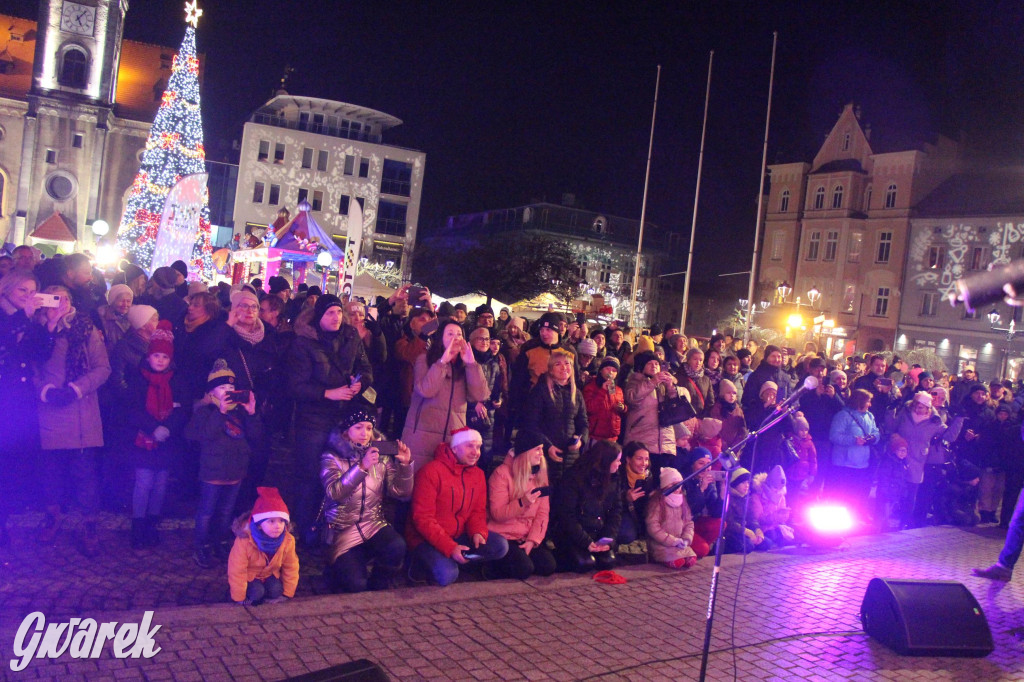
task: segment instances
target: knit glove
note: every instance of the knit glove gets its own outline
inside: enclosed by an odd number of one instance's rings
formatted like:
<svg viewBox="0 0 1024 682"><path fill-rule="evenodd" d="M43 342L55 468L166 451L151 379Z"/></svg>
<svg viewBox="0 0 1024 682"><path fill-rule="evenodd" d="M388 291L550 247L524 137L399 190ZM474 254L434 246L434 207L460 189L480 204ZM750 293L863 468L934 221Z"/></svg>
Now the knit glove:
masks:
<svg viewBox="0 0 1024 682"><path fill-rule="evenodd" d="M51 388L46 394L46 402L54 406L59 407L65 406L70 404L77 398L77 394L71 386L62 388Z"/></svg>
<svg viewBox="0 0 1024 682"><path fill-rule="evenodd" d="M157 427L153 432L153 439L157 441L162 443L168 439L170 435L170 431L166 427L161 425Z"/></svg>

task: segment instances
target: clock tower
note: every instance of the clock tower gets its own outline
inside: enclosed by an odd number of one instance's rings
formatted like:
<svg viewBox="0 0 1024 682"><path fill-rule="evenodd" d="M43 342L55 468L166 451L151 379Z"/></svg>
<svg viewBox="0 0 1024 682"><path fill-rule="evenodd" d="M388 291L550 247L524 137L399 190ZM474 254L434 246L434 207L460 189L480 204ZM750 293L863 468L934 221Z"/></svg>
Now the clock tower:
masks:
<svg viewBox="0 0 1024 682"><path fill-rule="evenodd" d="M128 8L128 0L41 0L33 74L32 94L87 102L103 106L111 106L115 100L117 76L125 14Z"/></svg>

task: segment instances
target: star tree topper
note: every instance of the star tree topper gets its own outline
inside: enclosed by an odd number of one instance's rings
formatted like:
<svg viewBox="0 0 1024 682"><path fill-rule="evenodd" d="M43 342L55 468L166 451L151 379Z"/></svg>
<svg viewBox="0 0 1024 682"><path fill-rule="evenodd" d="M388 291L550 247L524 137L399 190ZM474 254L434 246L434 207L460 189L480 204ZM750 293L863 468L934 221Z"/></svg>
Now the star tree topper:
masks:
<svg viewBox="0 0 1024 682"><path fill-rule="evenodd" d="M186 23L190 24L196 29L198 22L204 11L197 6L199 0L191 0L185 4L186 18Z"/></svg>

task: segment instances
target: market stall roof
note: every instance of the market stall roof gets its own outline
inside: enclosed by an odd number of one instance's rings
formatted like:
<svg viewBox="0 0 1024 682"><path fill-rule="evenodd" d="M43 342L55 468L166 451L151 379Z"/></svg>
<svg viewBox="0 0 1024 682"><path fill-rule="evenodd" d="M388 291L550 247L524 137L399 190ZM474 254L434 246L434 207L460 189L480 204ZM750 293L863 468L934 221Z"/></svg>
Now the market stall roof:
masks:
<svg viewBox="0 0 1024 682"><path fill-rule="evenodd" d="M296 251L308 250L306 245L311 242L316 241L326 249L336 261L344 261L344 252L323 229L311 215L311 206L305 199L298 204L298 213L290 222L276 232L276 241L271 245L275 248Z"/></svg>
<svg viewBox="0 0 1024 682"><path fill-rule="evenodd" d="M381 296L385 298L389 297L394 293L395 289L389 287L375 278L370 273L363 271L358 274L355 278L353 289L354 294L364 298L369 305L373 305L377 296Z"/></svg>
<svg viewBox="0 0 1024 682"><path fill-rule="evenodd" d="M432 293L431 297L433 302L436 306L447 300L453 305L463 302L471 313L477 307L487 302L487 296L479 292L472 292L456 297L446 298ZM513 309L513 307L496 299L491 298L491 306L496 316L500 312L501 308L506 307Z"/></svg>
<svg viewBox="0 0 1024 682"><path fill-rule="evenodd" d="M57 210L52 215L38 225L30 236L32 239L66 243L70 242L74 243L77 239L75 225Z"/></svg>

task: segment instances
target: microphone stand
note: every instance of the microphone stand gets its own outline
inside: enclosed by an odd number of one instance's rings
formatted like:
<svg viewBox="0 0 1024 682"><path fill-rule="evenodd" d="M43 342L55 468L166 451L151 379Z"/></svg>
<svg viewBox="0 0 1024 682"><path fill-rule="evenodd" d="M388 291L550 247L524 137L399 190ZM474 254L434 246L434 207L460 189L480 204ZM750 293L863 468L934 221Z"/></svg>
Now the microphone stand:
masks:
<svg viewBox="0 0 1024 682"><path fill-rule="evenodd" d="M783 409L771 414L757 430L749 432L743 440L729 447L706 465L688 475L681 481L663 490L661 494L668 495L718 462L722 464L724 470L728 472L740 466L734 454L740 451L749 444L753 444L761 433L771 428L783 419L795 412L797 403L793 401ZM716 546L714 566L711 581L699 679L701 682L705 681L710 650L712 630L717 598L717 590L724 544L725 519L729 506L731 486L727 480L723 499L722 514Z"/></svg>

